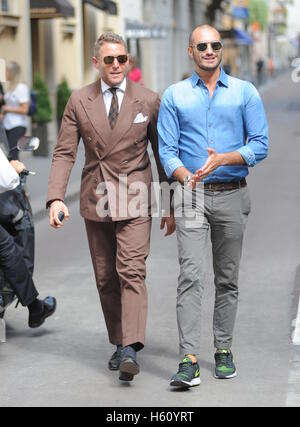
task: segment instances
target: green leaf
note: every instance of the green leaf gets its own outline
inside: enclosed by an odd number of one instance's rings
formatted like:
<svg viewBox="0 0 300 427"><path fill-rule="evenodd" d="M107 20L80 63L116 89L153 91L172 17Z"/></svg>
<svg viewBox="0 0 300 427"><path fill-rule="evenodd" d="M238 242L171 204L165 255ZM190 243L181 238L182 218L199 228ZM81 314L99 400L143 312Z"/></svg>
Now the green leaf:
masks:
<svg viewBox="0 0 300 427"><path fill-rule="evenodd" d="M42 78L40 74L36 74L34 80L33 85L33 89L37 95L37 111L35 115L33 115L32 120L35 123L41 123L39 124L50 122L52 119L52 114L53 112L50 100L48 88L45 82Z"/></svg>
<svg viewBox="0 0 300 427"><path fill-rule="evenodd" d="M59 84L57 92L57 117L58 119L62 119L65 108L68 101L72 93L65 78L63 78L62 82Z"/></svg>

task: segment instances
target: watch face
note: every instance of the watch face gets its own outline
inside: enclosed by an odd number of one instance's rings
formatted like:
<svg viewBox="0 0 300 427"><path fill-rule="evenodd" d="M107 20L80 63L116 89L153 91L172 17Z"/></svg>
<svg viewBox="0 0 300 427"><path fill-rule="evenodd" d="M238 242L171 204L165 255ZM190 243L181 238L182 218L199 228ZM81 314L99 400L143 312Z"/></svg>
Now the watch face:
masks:
<svg viewBox="0 0 300 427"><path fill-rule="evenodd" d="M186 184L190 181L191 177L190 175L189 175L185 177L184 180L184 184Z"/></svg>

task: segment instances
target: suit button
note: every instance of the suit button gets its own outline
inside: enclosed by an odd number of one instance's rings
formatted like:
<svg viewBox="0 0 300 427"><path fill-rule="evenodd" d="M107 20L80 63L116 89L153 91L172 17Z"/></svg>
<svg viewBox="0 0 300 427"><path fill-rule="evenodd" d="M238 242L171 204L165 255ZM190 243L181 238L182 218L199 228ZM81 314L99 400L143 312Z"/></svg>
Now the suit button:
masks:
<svg viewBox="0 0 300 427"><path fill-rule="evenodd" d="M89 137L87 138L88 142L91 142L93 140L91 139L93 138Z"/></svg>

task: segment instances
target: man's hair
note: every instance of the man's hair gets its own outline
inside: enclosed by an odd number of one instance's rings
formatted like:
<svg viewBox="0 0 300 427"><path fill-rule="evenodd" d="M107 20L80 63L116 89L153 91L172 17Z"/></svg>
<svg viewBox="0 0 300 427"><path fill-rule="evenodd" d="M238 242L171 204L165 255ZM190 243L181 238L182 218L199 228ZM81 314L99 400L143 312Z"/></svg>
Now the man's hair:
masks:
<svg viewBox="0 0 300 427"><path fill-rule="evenodd" d="M195 30L200 29L208 29L216 31L219 35L221 40L220 32L219 34L218 30L210 25L206 24L202 24L194 28L190 34L189 39L189 45L190 47L193 43L193 35L195 31Z"/></svg>
<svg viewBox="0 0 300 427"><path fill-rule="evenodd" d="M126 50L126 53L128 50L127 45L124 39L119 35L113 32L106 32L101 35L97 40L94 47L94 56L98 56L99 55L99 51L102 45L106 43L111 43L120 44L124 46Z"/></svg>

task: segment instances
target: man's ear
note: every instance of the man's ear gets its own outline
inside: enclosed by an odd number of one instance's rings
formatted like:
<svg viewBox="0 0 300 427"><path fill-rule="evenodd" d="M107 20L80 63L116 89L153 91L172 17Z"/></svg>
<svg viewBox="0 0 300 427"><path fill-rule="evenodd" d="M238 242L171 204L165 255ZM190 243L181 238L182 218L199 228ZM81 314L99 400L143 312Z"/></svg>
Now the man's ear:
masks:
<svg viewBox="0 0 300 427"><path fill-rule="evenodd" d="M97 57L95 56L92 57L93 64L96 69L99 69L99 61Z"/></svg>
<svg viewBox="0 0 300 427"><path fill-rule="evenodd" d="M193 54L193 48L189 46L188 49L188 53L191 59L194 59Z"/></svg>

